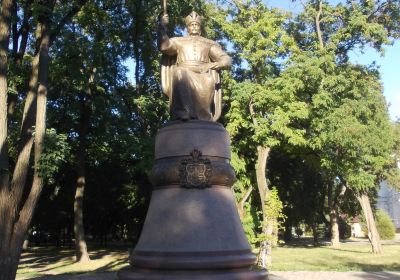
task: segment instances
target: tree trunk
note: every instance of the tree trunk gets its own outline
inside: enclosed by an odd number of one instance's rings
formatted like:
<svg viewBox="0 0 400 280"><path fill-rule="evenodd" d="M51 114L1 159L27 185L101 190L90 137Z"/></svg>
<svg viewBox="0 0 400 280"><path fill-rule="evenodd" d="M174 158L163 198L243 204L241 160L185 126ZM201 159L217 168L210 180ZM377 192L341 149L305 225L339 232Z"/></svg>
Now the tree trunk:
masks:
<svg viewBox="0 0 400 280"><path fill-rule="evenodd" d="M382 248L379 234L377 229L372 210L369 198L365 193L361 193L363 194L357 195L357 199L360 203L362 208L365 220L367 224L368 232L368 237L371 243L372 248L372 252L375 254L381 254L382 252Z"/></svg>
<svg viewBox="0 0 400 280"><path fill-rule="evenodd" d="M338 211L337 206L334 200L334 197L333 182L328 182L328 205L329 209L330 225L330 231L331 235L330 240L331 246L336 247L334 248L340 247L339 227L338 222Z"/></svg>
<svg viewBox="0 0 400 280"><path fill-rule="evenodd" d="M0 192L0 197L7 198L1 195L2 194L6 195L7 189L9 182L9 168L7 140L8 132L7 117L8 105L7 107L8 89L8 79L7 75L9 46L11 15L14 1L8 0L3 0L2 2L0 18ZM6 217L0 216L0 224L2 219L6 219ZM0 207L5 205L1 202ZM1 249L1 242L0 247Z"/></svg>
<svg viewBox="0 0 400 280"><path fill-rule="evenodd" d="M331 231L331 246L336 248L339 247L340 247L340 237L339 233L338 214L338 210L335 206L335 208L332 208L330 212Z"/></svg>
<svg viewBox="0 0 400 280"><path fill-rule="evenodd" d="M16 269L18 260L19 259L13 255L18 252L10 250L11 231L13 222L11 219L14 205L13 201L10 201L9 176L9 166L7 140L8 133L7 116L8 79L7 74L9 47L11 18L12 16L12 10L15 3L11 0L3 0L1 4L0 19L0 273L0 280L10 280L15 278Z"/></svg>
<svg viewBox="0 0 400 280"><path fill-rule="evenodd" d="M318 246L319 242L318 237L318 232L317 225L314 221L312 224L313 240L313 244L314 246Z"/></svg>
<svg viewBox="0 0 400 280"><path fill-rule="evenodd" d="M292 226L290 222L288 221L286 221L285 226L284 236L284 240L285 242L289 242L291 241L293 236L292 235Z"/></svg>
<svg viewBox="0 0 400 280"><path fill-rule="evenodd" d="M85 185L85 172L82 170L78 171L78 175L77 184L74 203L74 227L75 241L76 261L82 263L91 261L87 249L87 245L85 239L84 227L83 220L83 201ZM82 159L78 159L79 163L78 164L79 166Z"/></svg>
<svg viewBox="0 0 400 280"><path fill-rule="evenodd" d="M272 248L272 242L271 238L273 234L274 229L274 225L273 221L269 220L266 213L266 207L265 202L269 194L268 184L266 178L266 167L268 156L271 148L259 146L257 148L257 156L258 156L255 168L256 170L256 175L257 185L260 197L261 203L262 212L263 220L263 232L265 236L264 241L261 242L260 246L260 250L258 258L259 265L265 268L272 264L272 258L271 254Z"/></svg>
<svg viewBox="0 0 400 280"><path fill-rule="evenodd" d="M331 234L331 246L336 247L340 247L340 240L339 223L338 225L339 217L339 204L347 189L345 185L341 184L338 188L339 189L334 190L333 186L334 186L332 181L328 182L328 203L330 220Z"/></svg>
<svg viewBox="0 0 400 280"><path fill-rule="evenodd" d="M243 220L245 213L244 206L246 202L250 196L253 189L250 185L243 197L242 198L238 203L237 206L240 219Z"/></svg>
<svg viewBox="0 0 400 280"><path fill-rule="evenodd" d="M1 212L6 209L6 219L1 219L2 237L0 255L0 280L10 280L15 278L22 247L32 216L43 186L43 180L40 175L39 162L43 147L43 143L46 127L45 121L46 111L48 70L49 64L49 36L50 21L47 16L39 17L37 38L38 42L39 50L33 62L30 84L31 91L25 104L22 129L21 130L21 143L18 157L11 184L11 188L7 187L3 188L1 196L7 191L8 200L2 204ZM29 160L32 144L32 125L35 125L35 152L34 156L35 164L33 183L25 201L21 203L22 196L29 167ZM38 89L37 104L35 102L36 89ZM34 116L36 111L36 123L32 123ZM53 3L49 3L49 7L53 7ZM38 106L34 111L34 105ZM39 88L36 84L40 84Z"/></svg>
<svg viewBox="0 0 400 280"><path fill-rule="evenodd" d="M77 170L77 184L74 205L74 224L76 259L77 262L89 262L90 258L87 249L87 245L85 239L83 216L83 205L84 193L86 182L86 156L87 136L90 124L91 108L92 86L94 79L95 70L91 71L88 85L87 94L81 98L80 117L79 138Z"/></svg>
<svg viewBox="0 0 400 280"><path fill-rule="evenodd" d="M16 165L14 169L13 178L11 184L11 188L7 186L9 183L8 174L3 171L0 175L2 185L0 195L0 272L0 280L11 280L15 279L16 272L20 255L22 245L22 241L17 238L24 235L23 230L21 227L21 214L18 218L19 211L19 207L29 168L29 161L31 150L33 144L32 129L26 130L29 131L30 138L20 139L25 143L21 146ZM1 153L7 153L7 149L5 147ZM34 75L37 82L37 76ZM3 111L0 114L3 115Z"/></svg>

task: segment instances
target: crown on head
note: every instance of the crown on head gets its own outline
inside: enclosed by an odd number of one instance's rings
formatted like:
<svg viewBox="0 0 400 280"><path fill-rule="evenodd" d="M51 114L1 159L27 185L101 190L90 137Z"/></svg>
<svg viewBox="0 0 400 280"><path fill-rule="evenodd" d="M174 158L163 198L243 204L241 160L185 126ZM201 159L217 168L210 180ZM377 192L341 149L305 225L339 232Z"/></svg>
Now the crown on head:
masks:
<svg viewBox="0 0 400 280"><path fill-rule="evenodd" d="M201 26L201 16L197 14L197 13L193 11L193 12L188 15L185 19L186 26L187 25L188 25L193 22L196 22L200 24Z"/></svg>

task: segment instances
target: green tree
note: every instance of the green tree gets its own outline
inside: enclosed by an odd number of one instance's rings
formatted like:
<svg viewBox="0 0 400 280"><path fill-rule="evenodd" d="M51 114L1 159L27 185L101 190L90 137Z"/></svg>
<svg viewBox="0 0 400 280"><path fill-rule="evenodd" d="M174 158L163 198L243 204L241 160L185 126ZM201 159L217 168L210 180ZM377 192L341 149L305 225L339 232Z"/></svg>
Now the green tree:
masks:
<svg viewBox="0 0 400 280"><path fill-rule="evenodd" d="M288 70L300 80L308 82L300 91L307 94L310 111L310 119L308 134L310 147L319 155L321 166L331 178L340 178L341 183L336 185L342 189L335 191L337 197L330 202L331 208L332 244L338 243L337 216L337 200L344 196L345 188L351 188L357 195L370 226L373 251L377 253L381 251L369 201L366 191L374 187L381 177L384 166L390 166L390 154L393 147L393 140L387 112L377 71L371 67L362 67L349 63L349 51L371 46L381 51L384 44L390 43L390 39L398 36L398 31L393 26L383 19L389 8L391 16L398 16L399 4L392 5L392 1L354 1L345 4L331 5L323 1L306 1L303 11L291 26L291 33L302 50L292 58L294 63Z"/></svg>
<svg viewBox="0 0 400 280"><path fill-rule="evenodd" d="M74 22L69 24L55 43L53 69L51 76L55 93L52 100L55 106L51 106L51 122L55 119L63 121L55 124L62 130L69 133L75 155L68 163L75 164L76 182L74 205L74 227L76 258L77 262L85 262L90 260L88 254L84 231L83 214L83 206L87 177L87 166L89 139L93 141L97 140L93 134L93 126L99 126L100 118L104 113L102 105L120 87L126 83L125 69L122 65L123 60L127 58L129 51L128 29L129 25L129 16L122 2L110 1L89 1L74 18ZM121 110L113 106L111 110ZM77 44L81 48L76 48Z"/></svg>
<svg viewBox="0 0 400 280"><path fill-rule="evenodd" d="M14 279L20 256L24 238L30 223L43 186L43 170L39 169L46 129L45 119L48 84L49 49L54 39L65 25L86 1L76 1L66 4L57 3L43 0L43 1L3 1L0 18L2 36L1 41L2 62L0 66L3 79L0 105L2 122L0 130L2 135L0 139L3 139L0 155L2 166L0 193L1 204L0 209L0 269L1 273L0 279ZM9 53L10 26L12 17L14 21L12 25L13 51L19 51L14 55L17 66L27 49L27 42L29 30L33 30L35 25L35 41L33 45L31 72L29 79L23 76L15 77L15 79L29 80L29 87L24 106L20 131L18 139L19 148L9 148L18 151L10 161L7 137L12 134L8 132L7 97L8 91L14 87L8 87L6 71L11 62L6 59ZM30 156L34 144L34 169L31 187L26 189ZM16 28L20 19L19 13L22 9L24 15L22 19L20 32ZM10 177L10 168L13 168L13 173Z"/></svg>
<svg viewBox="0 0 400 280"><path fill-rule="evenodd" d="M229 111L226 115L227 129L232 137L233 151L241 159L246 161L247 174L254 174L258 191L262 214L262 231L264 237L272 237L276 231L274 227L277 217L267 217L268 207L267 203L271 190L266 177L266 166L271 149L284 141L297 145L305 144L303 137L305 130L296 124L307 116L307 110L305 104L295 94L295 85L279 76L282 66L279 62L283 60L291 51L295 51L296 47L293 40L285 31L284 26L288 15L275 10L270 10L260 1L234 1L233 5L215 15L218 25L229 41L233 43L234 57L236 66L234 78L237 82L231 79L228 87L229 95L226 99L229 104ZM264 267L271 263L270 255L273 238L268 238L261 241L259 258L260 262ZM251 184L246 184L248 188Z"/></svg>
<svg viewBox="0 0 400 280"><path fill-rule="evenodd" d="M314 238L314 244L317 245L320 234L318 229L321 224L325 226L329 224L324 215L326 206L325 199L327 191L324 181L324 177L314 155L303 148L299 149L290 149L286 146L281 146L273 150L268 163L269 169L268 175L271 185L276 186L279 192L279 196L285 206L283 212L286 217L284 225L285 229L284 237L285 241L290 241L292 237L292 229L301 227L299 225L304 225L312 230Z"/></svg>

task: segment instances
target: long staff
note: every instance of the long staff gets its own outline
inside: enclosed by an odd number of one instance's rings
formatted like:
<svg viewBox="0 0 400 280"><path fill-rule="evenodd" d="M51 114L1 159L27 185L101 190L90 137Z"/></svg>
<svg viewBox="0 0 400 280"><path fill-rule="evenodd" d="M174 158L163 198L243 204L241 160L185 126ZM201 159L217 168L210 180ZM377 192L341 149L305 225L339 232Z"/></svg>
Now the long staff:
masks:
<svg viewBox="0 0 400 280"><path fill-rule="evenodd" d="M163 14L166 15L167 15L167 0L163 0Z"/></svg>

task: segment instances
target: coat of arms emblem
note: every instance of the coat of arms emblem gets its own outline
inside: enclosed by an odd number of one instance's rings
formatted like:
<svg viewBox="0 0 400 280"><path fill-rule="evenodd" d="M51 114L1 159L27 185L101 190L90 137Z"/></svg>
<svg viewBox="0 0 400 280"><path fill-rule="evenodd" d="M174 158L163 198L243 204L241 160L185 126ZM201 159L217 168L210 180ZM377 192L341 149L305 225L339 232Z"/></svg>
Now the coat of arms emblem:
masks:
<svg viewBox="0 0 400 280"><path fill-rule="evenodd" d="M199 150L195 149L190 154L192 158L190 159L185 159L181 161L180 172L180 180L182 188L197 189L202 189L211 187L211 185L209 184L212 173L211 163L209 159L201 159L202 154Z"/></svg>

